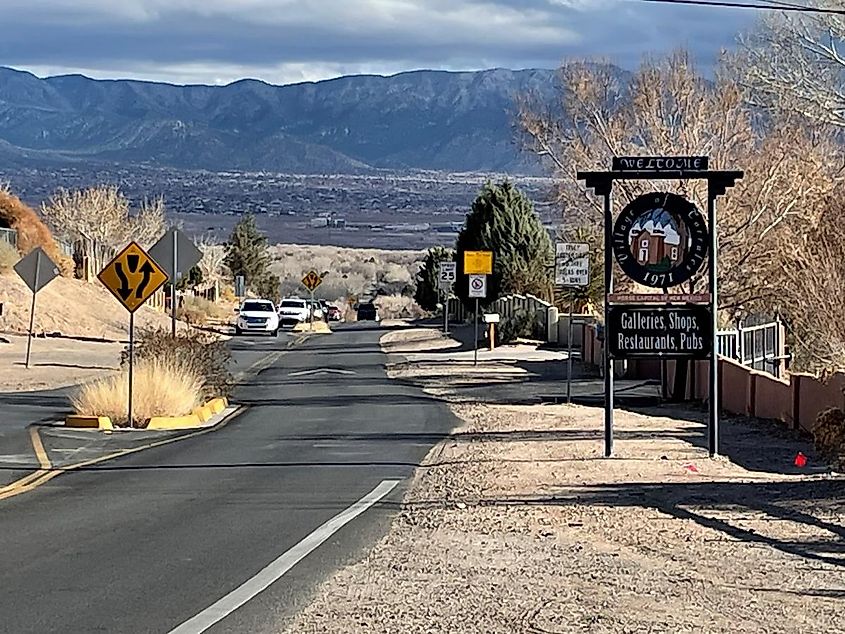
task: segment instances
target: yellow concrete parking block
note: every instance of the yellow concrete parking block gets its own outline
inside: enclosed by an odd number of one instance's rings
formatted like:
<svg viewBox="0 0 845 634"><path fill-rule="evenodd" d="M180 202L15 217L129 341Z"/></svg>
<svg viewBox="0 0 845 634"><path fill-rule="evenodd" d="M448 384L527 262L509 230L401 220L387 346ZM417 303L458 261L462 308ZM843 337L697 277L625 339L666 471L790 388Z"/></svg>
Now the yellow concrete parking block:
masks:
<svg viewBox="0 0 845 634"><path fill-rule="evenodd" d="M190 415L175 417L155 417L151 418L146 429L151 430L168 430L187 429L199 427L202 421L195 413Z"/></svg>
<svg viewBox="0 0 845 634"><path fill-rule="evenodd" d="M113 428L110 418L101 416L75 416L66 417L64 426L76 428L83 428L105 430L112 430Z"/></svg>

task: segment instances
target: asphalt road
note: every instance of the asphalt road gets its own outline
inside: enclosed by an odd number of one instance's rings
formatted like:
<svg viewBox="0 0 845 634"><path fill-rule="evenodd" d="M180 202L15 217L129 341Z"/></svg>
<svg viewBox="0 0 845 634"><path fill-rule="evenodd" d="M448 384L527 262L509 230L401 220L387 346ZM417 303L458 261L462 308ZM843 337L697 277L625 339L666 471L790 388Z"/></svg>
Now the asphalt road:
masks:
<svg viewBox="0 0 845 634"><path fill-rule="evenodd" d="M234 347L256 349L276 360L241 387L233 400L248 405L248 410L217 431L148 450L83 471L65 474L26 494L0 501L0 632L169 632L188 622L179 632L198 631L191 620L225 596L252 596L261 586L255 576L273 562L276 573L287 562L289 571L233 612L230 599L208 632L273 632L304 603L310 590L333 569L353 560L384 531L413 469L436 441L451 430L454 422L445 406L413 387L388 380L377 341L382 332L370 326L313 337L300 346L288 348L286 339L234 343ZM315 529L391 480L402 481L379 502L338 529L323 529L324 542L290 569L291 557L314 540Z"/></svg>

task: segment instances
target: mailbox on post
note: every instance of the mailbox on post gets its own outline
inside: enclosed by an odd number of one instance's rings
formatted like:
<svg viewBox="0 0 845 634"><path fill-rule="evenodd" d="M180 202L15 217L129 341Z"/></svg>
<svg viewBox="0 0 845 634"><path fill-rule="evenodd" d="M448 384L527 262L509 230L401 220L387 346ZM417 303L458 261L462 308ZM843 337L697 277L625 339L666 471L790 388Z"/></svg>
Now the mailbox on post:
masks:
<svg viewBox="0 0 845 634"><path fill-rule="evenodd" d="M496 313L489 313L482 316L485 324L487 324L488 332L487 334L489 343L489 349L492 351L495 347L495 325L500 322L500 315Z"/></svg>

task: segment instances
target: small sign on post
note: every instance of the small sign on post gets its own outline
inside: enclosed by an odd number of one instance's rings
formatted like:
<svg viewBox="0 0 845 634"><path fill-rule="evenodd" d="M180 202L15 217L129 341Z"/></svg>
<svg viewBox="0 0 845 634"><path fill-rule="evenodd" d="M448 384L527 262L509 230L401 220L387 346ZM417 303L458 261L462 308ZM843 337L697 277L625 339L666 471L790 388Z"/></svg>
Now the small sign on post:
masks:
<svg viewBox="0 0 845 634"><path fill-rule="evenodd" d="M444 334L448 334L448 326L449 298L452 286L456 280L457 267L457 263L453 261L444 261L439 263L439 274L438 278L439 290L443 296L444 328Z"/></svg>
<svg viewBox="0 0 845 634"><path fill-rule="evenodd" d="M590 271L589 250L589 243L564 243L556 243L555 270L555 279L556 285L566 288L581 288L589 286ZM570 300L568 320L567 355L567 403L571 403L573 336L574 296Z"/></svg>
<svg viewBox="0 0 845 634"><path fill-rule="evenodd" d="M589 245L585 243L557 243L555 259L555 285L566 287L581 287L589 285Z"/></svg>
<svg viewBox="0 0 845 634"><path fill-rule="evenodd" d="M320 276L315 270L311 270L305 275L301 281L304 286L311 292L313 293L316 289L322 282L322 278Z"/></svg>
<svg viewBox="0 0 845 634"><path fill-rule="evenodd" d="M165 272L171 283L171 308L172 336L176 336L177 293L176 286L181 277L188 274L191 269L199 263L202 258L202 253L193 242L182 232L175 228L170 228L156 243L149 251L149 255Z"/></svg>
<svg viewBox="0 0 845 634"><path fill-rule="evenodd" d="M316 289L322 282L322 278L317 271L312 269L305 275L301 281L304 286L310 291L309 316L309 320L310 328L313 332L314 306L314 293Z"/></svg>
<svg viewBox="0 0 845 634"><path fill-rule="evenodd" d="M130 242L98 275L98 279L118 300L130 314L129 325L128 368L128 427L133 428L133 413L132 408L134 359L134 314L169 278L162 268L136 242Z"/></svg>
<svg viewBox="0 0 845 634"><path fill-rule="evenodd" d="M475 298L474 331L474 337L475 341L474 348L474 365L477 365L478 341L479 302L479 299L484 299L487 295L487 276L483 274L470 274L468 282L469 294L469 298Z"/></svg>
<svg viewBox="0 0 845 634"><path fill-rule="evenodd" d="M31 345L33 336L37 293L51 281L59 275L58 267L40 247L36 247L26 256L19 261L14 267L15 271L32 291L32 298L25 365L26 369L30 367Z"/></svg>

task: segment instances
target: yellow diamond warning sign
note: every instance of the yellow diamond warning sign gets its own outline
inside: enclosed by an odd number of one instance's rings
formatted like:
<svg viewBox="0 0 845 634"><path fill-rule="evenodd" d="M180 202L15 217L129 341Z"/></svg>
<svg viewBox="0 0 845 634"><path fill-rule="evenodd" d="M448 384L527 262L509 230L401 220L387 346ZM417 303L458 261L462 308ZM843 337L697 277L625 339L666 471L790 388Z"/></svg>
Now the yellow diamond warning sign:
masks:
<svg viewBox="0 0 845 634"><path fill-rule="evenodd" d="M123 305L130 313L135 311L155 293L168 279L167 275L155 261L135 242L131 242L98 274L98 278L101 282Z"/></svg>
<svg viewBox="0 0 845 634"><path fill-rule="evenodd" d="M310 291L312 292L322 283L322 279L318 273L313 269L306 274L302 280L302 284Z"/></svg>

